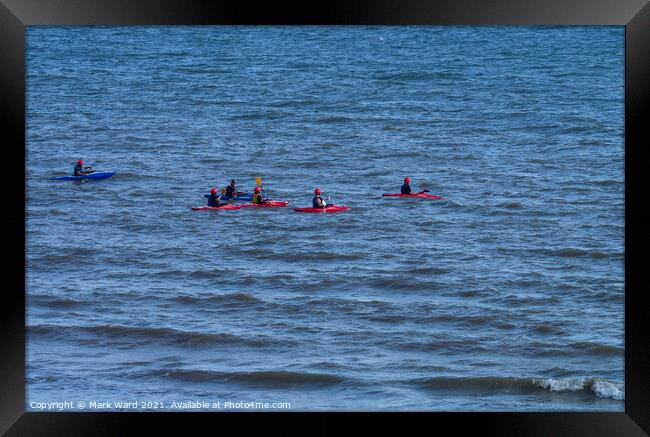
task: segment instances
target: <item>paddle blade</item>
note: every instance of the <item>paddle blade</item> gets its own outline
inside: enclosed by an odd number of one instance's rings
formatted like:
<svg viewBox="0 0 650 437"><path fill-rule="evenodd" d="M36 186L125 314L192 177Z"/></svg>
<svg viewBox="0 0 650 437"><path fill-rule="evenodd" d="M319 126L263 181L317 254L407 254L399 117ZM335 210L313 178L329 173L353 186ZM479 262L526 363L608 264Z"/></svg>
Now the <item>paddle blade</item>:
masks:
<svg viewBox="0 0 650 437"><path fill-rule="evenodd" d="M256 177L256 182L257 186L261 186L262 184L262 182L261 177L257 176L259 177Z"/></svg>

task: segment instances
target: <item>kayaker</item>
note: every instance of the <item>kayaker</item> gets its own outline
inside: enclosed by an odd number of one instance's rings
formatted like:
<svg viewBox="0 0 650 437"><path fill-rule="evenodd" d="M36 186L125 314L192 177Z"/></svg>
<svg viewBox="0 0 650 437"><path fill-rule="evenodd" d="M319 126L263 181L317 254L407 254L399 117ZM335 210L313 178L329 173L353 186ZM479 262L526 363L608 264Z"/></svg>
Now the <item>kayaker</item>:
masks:
<svg viewBox="0 0 650 437"><path fill-rule="evenodd" d="M252 197L252 203L255 204L264 204L265 200L262 197L262 193L261 195L262 189L258 186L254 188L254 193Z"/></svg>
<svg viewBox="0 0 650 437"><path fill-rule="evenodd" d="M236 181L233 179L228 187L226 187L226 195L230 197L236 197L239 193L237 190Z"/></svg>
<svg viewBox="0 0 650 437"><path fill-rule="evenodd" d="M315 196L314 197L312 201L312 204L313 208L326 208L327 204L323 198L322 200L321 193L321 189L317 187L314 191Z"/></svg>
<svg viewBox="0 0 650 437"><path fill-rule="evenodd" d="M219 206L221 205L221 201L222 195L218 192L217 188L212 187L214 188L211 189L211 193L208 199L208 206L213 207Z"/></svg>
<svg viewBox="0 0 650 437"><path fill-rule="evenodd" d="M411 191L410 182L411 181L410 177L405 177L404 179L404 183L401 187L401 194L411 194L412 189Z"/></svg>
<svg viewBox="0 0 650 437"><path fill-rule="evenodd" d="M78 160L77 163L74 168L74 176L81 176L89 174L93 172L95 172L93 171L91 166L85 166L84 168L84 161L82 160Z"/></svg>

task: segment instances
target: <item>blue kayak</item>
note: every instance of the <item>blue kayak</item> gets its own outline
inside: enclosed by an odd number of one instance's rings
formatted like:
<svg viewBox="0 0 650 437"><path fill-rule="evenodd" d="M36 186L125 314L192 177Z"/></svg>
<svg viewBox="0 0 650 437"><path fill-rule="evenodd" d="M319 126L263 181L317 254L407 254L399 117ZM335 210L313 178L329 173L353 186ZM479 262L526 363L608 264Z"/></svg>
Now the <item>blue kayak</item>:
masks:
<svg viewBox="0 0 650 437"><path fill-rule="evenodd" d="M110 177L116 174L116 172L96 172L81 176L75 176L71 175L52 178L49 180L72 180L95 179L102 179Z"/></svg>
<svg viewBox="0 0 650 437"><path fill-rule="evenodd" d="M224 201L232 200L237 201L252 201L253 194L242 194L233 198L231 196L223 195L221 200ZM209 198L211 194L204 194L204 197Z"/></svg>

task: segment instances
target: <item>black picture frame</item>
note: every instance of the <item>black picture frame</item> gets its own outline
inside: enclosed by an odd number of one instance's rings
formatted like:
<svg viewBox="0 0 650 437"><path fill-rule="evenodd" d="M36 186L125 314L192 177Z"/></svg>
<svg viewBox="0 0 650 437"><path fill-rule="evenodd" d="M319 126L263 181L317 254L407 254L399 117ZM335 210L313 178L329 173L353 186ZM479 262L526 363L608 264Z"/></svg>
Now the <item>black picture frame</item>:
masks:
<svg viewBox="0 0 650 437"><path fill-rule="evenodd" d="M3 189L3 213L0 217L5 243L4 269L9 280L0 296L0 318L2 337L0 344L0 432L9 435L126 435L136 426L147 429L181 430L185 433L201 425L220 433L225 423L238 432L247 433L254 429L266 433L276 431L306 435L340 434L350 428L348 420L365 432L376 431L403 433L412 425L433 432L447 427L457 433L471 431L494 435L609 435L637 436L650 434L650 326L644 299L643 275L648 244L650 216L643 204L648 198L647 159L643 151L647 144L650 77L650 6L646 0L599 0L587 2L577 0L473 1L435 1L413 0L394 2L387 0L308 2L294 5L274 2L253 4L244 1L114 0L0 0L0 116L9 158L0 176ZM25 262L26 257L25 218L26 193L24 168L25 148L25 25L133 25L138 24L302 24L551 25L625 25L625 412L611 413L326 413L59 413L25 412Z"/></svg>

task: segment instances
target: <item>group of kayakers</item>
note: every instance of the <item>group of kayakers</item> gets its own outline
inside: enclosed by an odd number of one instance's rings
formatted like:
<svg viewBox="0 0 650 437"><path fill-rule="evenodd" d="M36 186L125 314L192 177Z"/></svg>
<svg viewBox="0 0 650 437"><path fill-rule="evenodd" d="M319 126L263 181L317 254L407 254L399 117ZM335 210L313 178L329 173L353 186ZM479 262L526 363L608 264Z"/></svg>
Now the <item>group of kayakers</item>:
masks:
<svg viewBox="0 0 650 437"><path fill-rule="evenodd" d="M232 179L229 185L219 190L215 187L211 188L210 195L206 195L208 202L208 206L212 207L216 207L223 204L223 197L226 196L229 200L246 193L238 191L236 179ZM83 176L95 172L92 166L85 166L84 161L80 159L76 164L73 171L74 176ZM314 190L314 196L312 200L312 208L325 208L329 205L322 197L322 191L319 187ZM258 177L258 186L255 187L251 200L253 204L261 205L268 201L262 197L263 190L260 185L261 181ZM400 190L402 194L411 194L412 190L410 184L411 178L406 176Z"/></svg>
<svg viewBox="0 0 650 437"><path fill-rule="evenodd" d="M247 193L241 192L237 189L237 183L234 178L227 187L223 188L219 191L216 187L211 188L210 196L208 196L208 206L216 207L222 205L223 196L225 196L229 199L233 199L238 196ZM259 186L254 188L254 193L252 197L252 204L263 204L267 201L262 196L263 189Z"/></svg>
<svg viewBox="0 0 650 437"><path fill-rule="evenodd" d="M222 188L221 193L217 188L213 187L209 196L208 196L208 206L214 207L222 205L222 200L224 195L228 197L229 200L246 193L237 190L237 185L236 180L232 179L228 187ZM319 187L314 190L314 196L312 200L312 208L326 208L328 205L326 201L322 197L322 191ZM252 199L252 204L263 204L267 202L262 195L263 189L259 186L255 187ZM405 177L403 185L401 187L401 194L411 194L412 190L410 185L411 179L410 177Z"/></svg>

